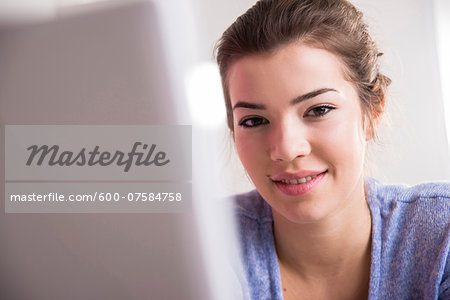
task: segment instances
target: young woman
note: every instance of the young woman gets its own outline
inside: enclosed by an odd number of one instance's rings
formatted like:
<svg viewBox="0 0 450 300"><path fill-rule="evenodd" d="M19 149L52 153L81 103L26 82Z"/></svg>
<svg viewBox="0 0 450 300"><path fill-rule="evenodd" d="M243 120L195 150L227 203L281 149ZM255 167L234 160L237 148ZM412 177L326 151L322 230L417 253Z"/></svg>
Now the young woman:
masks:
<svg viewBox="0 0 450 300"><path fill-rule="evenodd" d="M450 266L448 259L450 240L450 185L442 183L424 184L412 187L387 185L363 176L366 143L374 137L386 103L385 93L390 80L378 70L378 59L380 53L370 35L359 11L346 0L261 0L233 23L224 33L217 47L217 60L220 68L228 117L228 125L233 135L238 154L257 190L235 197L240 230L244 264L250 299L450 299Z"/></svg>

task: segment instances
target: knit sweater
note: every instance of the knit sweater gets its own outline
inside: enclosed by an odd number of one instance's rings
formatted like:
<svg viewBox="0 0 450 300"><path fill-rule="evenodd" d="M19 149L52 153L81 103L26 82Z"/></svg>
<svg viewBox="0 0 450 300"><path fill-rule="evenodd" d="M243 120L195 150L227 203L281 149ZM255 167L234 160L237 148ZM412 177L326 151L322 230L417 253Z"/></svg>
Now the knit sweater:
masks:
<svg viewBox="0 0 450 300"><path fill-rule="evenodd" d="M369 299L450 299L450 265L449 258L450 236L450 183L426 183L410 187L405 185L385 185L373 179L366 179L366 185L368 201L372 217L372 239ZM243 262L248 288L247 299L262 300L267 299L282 300L283 296L277 255L274 243L272 209L256 190L235 196L235 212L238 220Z"/></svg>

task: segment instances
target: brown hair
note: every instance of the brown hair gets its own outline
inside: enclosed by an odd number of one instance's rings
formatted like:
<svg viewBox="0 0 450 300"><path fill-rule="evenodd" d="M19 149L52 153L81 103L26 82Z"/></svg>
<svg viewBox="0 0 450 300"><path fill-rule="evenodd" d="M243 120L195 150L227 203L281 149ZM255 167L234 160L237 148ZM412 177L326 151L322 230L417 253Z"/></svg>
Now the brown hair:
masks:
<svg viewBox="0 0 450 300"><path fill-rule="evenodd" d="M227 111L228 126L233 132L233 119L230 96L228 89L228 71L233 62L247 55L273 52L284 45L297 41L329 51L341 58L345 66L345 73L349 81L353 82L359 94L365 116L370 120L369 128L374 136L374 119L382 113L384 108L386 91L391 80L379 72L378 58L381 54L370 35L366 24L362 19L362 13L346 0L260 0L252 7L235 21L223 34L216 46L216 58L219 66Z"/></svg>

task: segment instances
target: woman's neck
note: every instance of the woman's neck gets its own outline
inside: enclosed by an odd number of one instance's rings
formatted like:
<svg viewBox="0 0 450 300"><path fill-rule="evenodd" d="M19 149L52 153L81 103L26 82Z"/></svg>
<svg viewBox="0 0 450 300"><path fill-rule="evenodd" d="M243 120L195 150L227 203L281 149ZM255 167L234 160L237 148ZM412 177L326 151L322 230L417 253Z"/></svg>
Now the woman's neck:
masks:
<svg viewBox="0 0 450 300"><path fill-rule="evenodd" d="M342 286L342 281L351 282L353 278L355 284L362 284L362 280L368 284L370 271L371 249L371 215L364 193L363 185L360 191L356 191L343 208L334 214L318 222L305 224L297 224L290 221L273 210L275 241L280 267L283 273L299 278L309 283L320 282L329 286L333 285Z"/></svg>

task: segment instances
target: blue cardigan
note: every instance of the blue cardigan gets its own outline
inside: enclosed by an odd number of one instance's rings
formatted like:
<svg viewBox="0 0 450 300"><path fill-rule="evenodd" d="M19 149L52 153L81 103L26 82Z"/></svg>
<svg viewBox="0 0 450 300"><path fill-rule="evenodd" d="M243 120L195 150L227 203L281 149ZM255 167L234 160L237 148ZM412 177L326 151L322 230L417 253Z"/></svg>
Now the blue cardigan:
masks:
<svg viewBox="0 0 450 300"><path fill-rule="evenodd" d="M450 236L450 183L427 183L410 187L403 185L385 185L373 179L367 179L366 184L368 201L372 216L372 242L369 299L450 299L450 265L449 258ZM271 299L278 300L283 299L279 267L274 243L272 209L255 190L248 193L234 196L242 251L244 270L247 280L248 291L247 298L257 300Z"/></svg>

